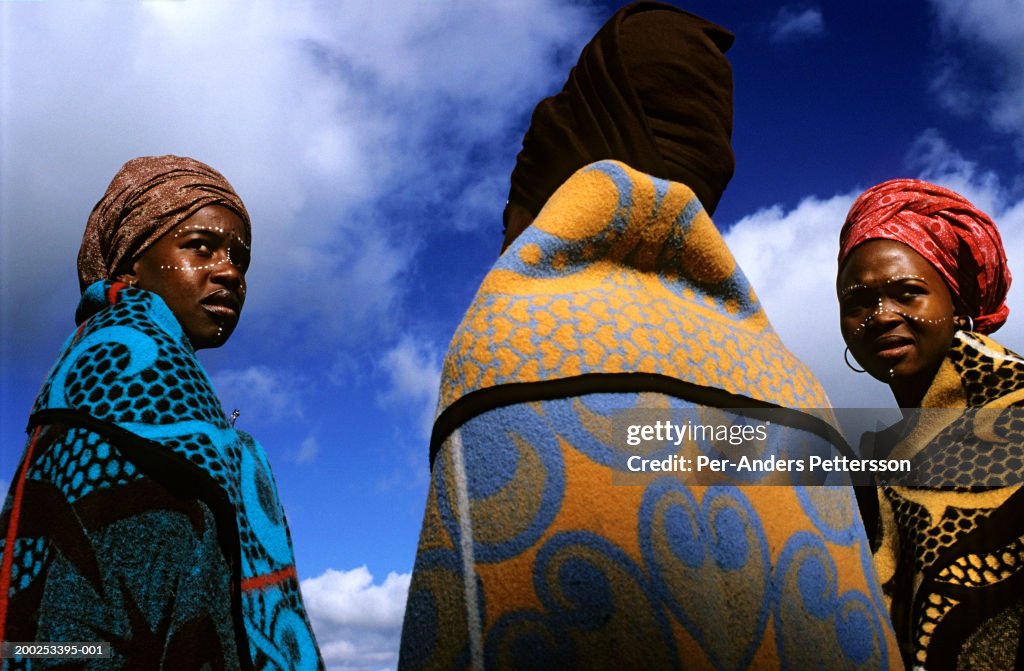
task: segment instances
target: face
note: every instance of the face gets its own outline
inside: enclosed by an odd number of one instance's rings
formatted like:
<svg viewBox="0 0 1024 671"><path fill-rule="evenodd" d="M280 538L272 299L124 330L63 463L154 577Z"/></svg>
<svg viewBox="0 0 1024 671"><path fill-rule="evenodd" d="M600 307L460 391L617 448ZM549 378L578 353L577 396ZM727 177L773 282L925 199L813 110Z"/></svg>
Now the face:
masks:
<svg viewBox="0 0 1024 671"><path fill-rule="evenodd" d="M947 285L933 266L908 246L891 240L873 240L860 245L849 255L836 281L840 307L840 327L846 343L857 362L876 378L889 384L902 407L918 405L950 347L957 326L954 305Z"/></svg>
<svg viewBox="0 0 1024 671"><path fill-rule="evenodd" d="M134 263L131 271L117 278L158 294L174 314L195 349L217 347L225 343L237 324L246 294L245 274L249 264L250 255L243 222L233 210L219 205L210 205L199 210L163 236Z"/></svg>

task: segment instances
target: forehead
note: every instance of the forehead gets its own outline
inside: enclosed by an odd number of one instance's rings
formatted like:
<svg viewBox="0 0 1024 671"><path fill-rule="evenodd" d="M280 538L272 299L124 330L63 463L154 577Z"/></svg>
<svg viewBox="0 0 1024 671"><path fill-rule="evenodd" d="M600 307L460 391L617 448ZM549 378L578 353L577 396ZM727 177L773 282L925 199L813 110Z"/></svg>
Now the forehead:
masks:
<svg viewBox="0 0 1024 671"><path fill-rule="evenodd" d="M239 239L248 244L249 242L244 223L239 215L233 210L222 205L214 204L203 207L182 221L169 232L171 237L193 231L205 231Z"/></svg>
<svg viewBox="0 0 1024 671"><path fill-rule="evenodd" d="M910 247L902 243L890 240L871 240L860 245L851 252L837 277L837 288L841 290L846 287L855 284L864 284L871 285L885 282L897 277L911 275L921 277L928 283L944 283L937 270L919 254Z"/></svg>

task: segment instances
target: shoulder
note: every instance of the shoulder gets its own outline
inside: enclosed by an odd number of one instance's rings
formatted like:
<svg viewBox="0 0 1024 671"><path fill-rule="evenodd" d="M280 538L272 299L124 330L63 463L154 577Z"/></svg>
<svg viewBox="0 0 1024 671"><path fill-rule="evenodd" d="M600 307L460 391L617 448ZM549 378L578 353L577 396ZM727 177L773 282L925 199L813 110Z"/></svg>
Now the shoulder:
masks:
<svg viewBox="0 0 1024 671"><path fill-rule="evenodd" d="M946 361L960 379L968 407L981 407L995 404L1002 406L1015 405L1024 400L1024 358L991 338L977 333L957 331Z"/></svg>
<svg viewBox="0 0 1024 671"><path fill-rule="evenodd" d="M75 314L75 320L78 327L76 334L80 338L88 334L116 326L132 329L147 333L161 332L168 338L185 345L187 341L178 321L160 296L155 293L132 287L120 282L102 281L89 286L83 293Z"/></svg>
<svg viewBox="0 0 1024 671"><path fill-rule="evenodd" d="M99 282L89 287L84 294L76 315L80 325L67 343L41 390L33 410L56 409L74 409L123 426L130 424L168 424L185 420L200 420L227 427L226 419L210 382L176 319L158 295L119 283Z"/></svg>

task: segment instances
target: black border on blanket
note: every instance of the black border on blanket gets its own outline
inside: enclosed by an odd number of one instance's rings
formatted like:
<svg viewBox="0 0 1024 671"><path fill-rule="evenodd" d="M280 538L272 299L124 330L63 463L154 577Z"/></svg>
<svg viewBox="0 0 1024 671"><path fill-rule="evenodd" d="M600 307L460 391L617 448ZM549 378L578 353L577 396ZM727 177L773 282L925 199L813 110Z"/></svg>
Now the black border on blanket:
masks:
<svg viewBox="0 0 1024 671"><path fill-rule="evenodd" d="M515 404L564 398L599 393L648 392L660 393L707 406L742 411L744 415L757 419L768 419L790 427L804 430L824 438L843 455L853 459L858 458L839 430L824 420L797 409L787 408L771 403L653 373L590 373L584 375L545 381L513 383L475 390L459 398L441 412L434 422L429 446L429 463L431 469L442 444L458 427L486 411Z"/></svg>
<svg viewBox="0 0 1024 671"><path fill-rule="evenodd" d="M72 409L44 409L30 415L27 430L30 434L37 426L48 426L58 430L55 438L72 428L81 428L94 432L103 438L146 476L152 479L175 495L185 499L198 499L209 507L216 520L218 543L230 563L231 574L231 606L236 634L235 638L239 661L242 669L255 669L249 650L241 603L241 548L237 530L236 511L227 494L208 473L185 457L155 441L149 440L107 421L100 420L83 411ZM55 440L50 440L34 455L33 462L46 453ZM30 464L22 463L14 477L14 482Z"/></svg>

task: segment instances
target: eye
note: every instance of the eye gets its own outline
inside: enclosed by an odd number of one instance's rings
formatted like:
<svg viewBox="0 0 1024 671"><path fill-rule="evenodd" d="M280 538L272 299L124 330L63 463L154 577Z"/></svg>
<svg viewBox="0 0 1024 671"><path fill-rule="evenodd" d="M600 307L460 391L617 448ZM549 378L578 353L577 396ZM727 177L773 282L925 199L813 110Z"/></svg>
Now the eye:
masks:
<svg viewBox="0 0 1024 671"><path fill-rule="evenodd" d="M243 273L245 273L249 266L251 257L248 249L240 245L233 245L228 250L230 262Z"/></svg>
<svg viewBox="0 0 1024 671"><path fill-rule="evenodd" d="M212 253L210 245L206 239L200 237L196 237L188 240L184 243L183 247L203 255L209 255Z"/></svg>
<svg viewBox="0 0 1024 671"><path fill-rule="evenodd" d="M910 303L929 294L927 288L921 286L910 284L905 284L894 289L891 295L895 299L903 303Z"/></svg>
<svg viewBox="0 0 1024 671"><path fill-rule="evenodd" d="M866 310L870 310L874 308L877 302L877 298L871 292L861 289L847 292L840 299L840 306L841 312L845 315L856 315Z"/></svg>

